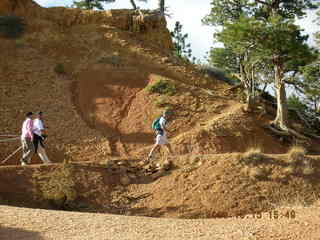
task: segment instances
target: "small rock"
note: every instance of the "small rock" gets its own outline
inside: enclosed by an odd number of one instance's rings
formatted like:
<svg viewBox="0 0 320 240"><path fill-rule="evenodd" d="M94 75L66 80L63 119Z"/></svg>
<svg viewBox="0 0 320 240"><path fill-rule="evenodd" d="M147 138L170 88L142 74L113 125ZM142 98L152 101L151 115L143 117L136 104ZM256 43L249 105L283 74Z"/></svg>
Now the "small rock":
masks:
<svg viewBox="0 0 320 240"><path fill-rule="evenodd" d="M130 178L126 175L124 175L120 177L120 183L125 186L129 185L131 182Z"/></svg>
<svg viewBox="0 0 320 240"><path fill-rule="evenodd" d="M165 57L161 58L161 63L169 63L170 61L169 57Z"/></svg>

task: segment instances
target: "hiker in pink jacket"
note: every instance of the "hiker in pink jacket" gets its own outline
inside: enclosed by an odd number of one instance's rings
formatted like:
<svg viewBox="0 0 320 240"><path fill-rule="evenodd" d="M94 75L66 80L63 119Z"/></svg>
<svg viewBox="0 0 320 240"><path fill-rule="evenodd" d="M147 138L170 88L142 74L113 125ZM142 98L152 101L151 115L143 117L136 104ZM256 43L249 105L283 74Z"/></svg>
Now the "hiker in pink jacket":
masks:
<svg viewBox="0 0 320 240"><path fill-rule="evenodd" d="M33 142L33 122L32 118L33 114L32 112L28 112L26 115L26 118L24 122L23 121L22 130L21 141L23 153L23 155L21 159L21 165L23 166L31 162L31 159L35 151L34 145Z"/></svg>

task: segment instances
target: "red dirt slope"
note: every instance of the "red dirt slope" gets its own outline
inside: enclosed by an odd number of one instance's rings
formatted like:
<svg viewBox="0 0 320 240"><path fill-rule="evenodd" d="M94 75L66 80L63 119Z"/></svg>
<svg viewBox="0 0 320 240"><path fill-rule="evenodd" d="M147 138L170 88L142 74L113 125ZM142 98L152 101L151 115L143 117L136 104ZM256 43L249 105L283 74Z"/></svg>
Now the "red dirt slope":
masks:
<svg viewBox="0 0 320 240"><path fill-rule="evenodd" d="M286 155L276 155L266 156L265 161L258 166L265 169L266 173L262 178L254 177L247 173L247 167L241 163L240 154L220 154L216 155L184 155L173 159L174 167L169 170L160 174L147 171L148 166L139 166L132 160L123 160L121 165L117 164L111 167L101 166L88 166L81 164L71 165L71 175L62 172L57 178L47 176L58 166L26 167L0 167L1 177L0 185L2 200L13 205L50 208L49 202L43 200L45 191L51 191L53 186L65 186L54 191L55 197L49 199L62 198L75 190L76 198L70 200L76 210L93 211L132 215L159 217L192 218L202 218L227 217L254 213L271 210L278 206L286 206L290 204L304 204L309 205L318 200L320 195L320 186L318 181L320 168L318 160L313 163L314 172L308 175L297 172L291 173L287 171ZM40 185L43 178L45 185ZM84 210L81 206L87 206ZM70 183L73 187L69 188Z"/></svg>
<svg viewBox="0 0 320 240"><path fill-rule="evenodd" d="M18 41L2 39L1 50L2 54L0 84L2 90L0 96L1 134L19 134L24 112L41 110L46 113L46 123L49 127L48 150L52 160L58 162L65 158L81 161L101 161L111 156L142 156L148 151L146 147L153 143L153 136L150 126L153 119L161 113L162 109L156 106L155 102L159 99L159 95L151 95L143 89L154 79L170 79L178 86L178 95L164 98L175 111L177 117L172 124L175 131L173 138L174 149L177 154L194 153L219 153L243 151L251 144L262 144L268 153L283 153L286 149L278 144L278 140L271 136L260 127L267 119L257 122L254 115L247 115L241 111L241 107L234 98L223 93L228 85L200 74L193 66L182 62L168 55L170 48L168 31L160 20L157 31L151 25L143 32L130 32L130 11L110 11L105 13L58 8L48 9L36 7L29 11L25 1L20 0L21 4L16 8L14 13L26 17L28 25L26 34ZM3 144L0 159L5 159L19 144ZM54 69L60 64L64 67L66 74L57 74ZM59 10L69 17L69 22L63 17L59 20L56 16ZM18 164L18 155L6 164ZM155 46L150 40L157 37L159 45Z"/></svg>

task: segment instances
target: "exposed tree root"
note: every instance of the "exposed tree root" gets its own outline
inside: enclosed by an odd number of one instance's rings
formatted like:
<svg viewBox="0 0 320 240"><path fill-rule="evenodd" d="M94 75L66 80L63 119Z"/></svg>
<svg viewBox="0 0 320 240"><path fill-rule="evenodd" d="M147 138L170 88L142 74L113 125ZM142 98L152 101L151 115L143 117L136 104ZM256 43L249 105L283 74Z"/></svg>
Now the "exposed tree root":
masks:
<svg viewBox="0 0 320 240"><path fill-rule="evenodd" d="M306 124L309 129L311 129L312 128L307 119L304 118L302 114L298 111L294 110L295 111L297 115L300 119L302 121Z"/></svg>
<svg viewBox="0 0 320 240"><path fill-rule="evenodd" d="M232 87L225 90L224 93L226 93L230 91L233 91L239 88L243 88L243 84L241 83L239 84L238 84Z"/></svg>
<svg viewBox="0 0 320 240"><path fill-rule="evenodd" d="M291 136L295 137L299 139L308 140L310 140L310 138L294 130L289 128L285 129L279 129L274 126L274 124L271 124L266 126L267 128L276 134L282 136L287 136L285 137Z"/></svg>
<svg viewBox="0 0 320 240"><path fill-rule="evenodd" d="M266 125L265 127L273 132L278 135L283 136L290 136L290 134L286 131L279 130L272 125L274 124L269 124L271 125Z"/></svg>
<svg viewBox="0 0 320 240"><path fill-rule="evenodd" d="M305 133L305 135L311 137L311 138L320 139L320 136L318 135L317 135L310 133Z"/></svg>
<svg viewBox="0 0 320 240"><path fill-rule="evenodd" d="M286 131L290 132L288 133L300 139L309 140L310 140L310 138L304 135L299 133L296 131L292 129L288 128L288 130Z"/></svg>

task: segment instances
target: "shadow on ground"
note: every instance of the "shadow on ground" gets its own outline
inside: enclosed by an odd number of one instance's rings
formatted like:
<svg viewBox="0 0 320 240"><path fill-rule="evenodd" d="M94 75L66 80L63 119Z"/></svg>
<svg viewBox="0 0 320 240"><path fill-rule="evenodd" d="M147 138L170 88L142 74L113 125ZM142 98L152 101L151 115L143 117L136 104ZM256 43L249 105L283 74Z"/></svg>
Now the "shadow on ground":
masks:
<svg viewBox="0 0 320 240"><path fill-rule="evenodd" d="M0 226L0 233L1 239L12 239L35 240L42 240L44 239L39 232L37 232L29 231L17 228L11 228Z"/></svg>

